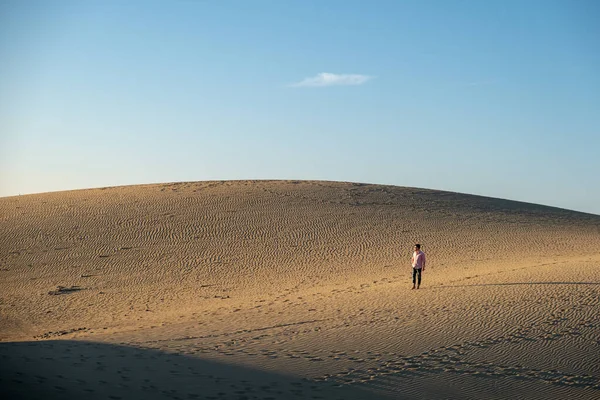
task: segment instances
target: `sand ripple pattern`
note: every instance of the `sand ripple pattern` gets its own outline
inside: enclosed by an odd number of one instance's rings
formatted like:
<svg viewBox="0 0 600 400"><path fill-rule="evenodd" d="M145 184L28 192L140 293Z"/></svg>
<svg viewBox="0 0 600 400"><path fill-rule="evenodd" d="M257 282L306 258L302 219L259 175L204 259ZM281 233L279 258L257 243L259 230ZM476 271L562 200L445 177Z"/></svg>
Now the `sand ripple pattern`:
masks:
<svg viewBox="0 0 600 400"><path fill-rule="evenodd" d="M46 346L2 344L1 355L25 369L5 368L10 377L0 379L27 387L32 381L52 381L26 374L38 349L71 363L73 355L55 356L68 339L103 343L97 349L83 344L78 348L86 368L102 365L106 377L83 390L105 390L111 379L122 380L108 369L100 353L108 351L148 360L171 360L156 370L180 378L182 373L168 365L180 356L185 357L187 386L200 378L213 386L207 398L270 398L332 398L337 393L368 393L369 398L554 398L600 398L600 216L518 202L423 189L336 182L302 181L212 181L118 187L0 198L0 341L58 340ZM411 291L409 256L414 242L422 243L429 259L422 289ZM141 389L170 398L201 396L195 389L149 383L132 378ZM236 364L243 371L271 371L262 377L264 384L232 378L225 366L216 373L194 369ZM280 372L294 377L279 391L275 383ZM56 380L49 389L63 395L69 386ZM114 397L133 395L124 387ZM130 370L146 368L131 360Z"/></svg>

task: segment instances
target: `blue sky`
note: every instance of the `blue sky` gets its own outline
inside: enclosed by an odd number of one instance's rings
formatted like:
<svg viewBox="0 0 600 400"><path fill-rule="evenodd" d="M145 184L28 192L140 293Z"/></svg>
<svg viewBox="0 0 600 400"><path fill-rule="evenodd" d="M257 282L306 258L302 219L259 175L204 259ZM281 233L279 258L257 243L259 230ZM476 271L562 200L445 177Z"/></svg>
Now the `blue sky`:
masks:
<svg viewBox="0 0 600 400"><path fill-rule="evenodd" d="M358 1L167 0L161 1L0 1L0 196L80 188L160 182L229 179L313 179L367 182L441 189L538 203L600 214L600 3L596 1Z"/></svg>

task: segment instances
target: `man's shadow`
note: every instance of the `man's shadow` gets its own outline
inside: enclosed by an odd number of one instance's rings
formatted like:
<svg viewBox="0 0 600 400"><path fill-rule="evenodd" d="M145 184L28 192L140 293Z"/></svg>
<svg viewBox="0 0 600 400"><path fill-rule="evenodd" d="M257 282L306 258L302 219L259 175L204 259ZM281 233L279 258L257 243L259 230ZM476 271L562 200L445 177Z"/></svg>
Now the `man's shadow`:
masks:
<svg viewBox="0 0 600 400"><path fill-rule="evenodd" d="M449 288L480 287L503 286L519 286L542 285L600 285L600 282L514 282L512 283L500 283L480 284L476 284L452 285L442 285L434 287L437 289Z"/></svg>

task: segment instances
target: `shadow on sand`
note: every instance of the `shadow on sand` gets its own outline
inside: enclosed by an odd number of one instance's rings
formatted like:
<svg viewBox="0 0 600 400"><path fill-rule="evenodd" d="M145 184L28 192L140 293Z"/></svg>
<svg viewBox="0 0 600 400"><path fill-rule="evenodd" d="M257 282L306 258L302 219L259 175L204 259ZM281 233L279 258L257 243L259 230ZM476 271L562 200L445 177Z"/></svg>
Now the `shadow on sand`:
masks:
<svg viewBox="0 0 600 400"><path fill-rule="evenodd" d="M503 283L481 284L459 285L444 285L436 286L435 289L446 288L451 288L474 287L479 287L502 286L517 286L521 285L525 286L534 285L600 285L600 282L518 282L514 283Z"/></svg>
<svg viewBox="0 0 600 400"><path fill-rule="evenodd" d="M194 357L155 350L100 343L64 340L60 341L48 341L0 343L0 399L154 399L265 399L380 399L389 398L356 387L338 386L328 382L320 382L233 365L204 360Z"/></svg>

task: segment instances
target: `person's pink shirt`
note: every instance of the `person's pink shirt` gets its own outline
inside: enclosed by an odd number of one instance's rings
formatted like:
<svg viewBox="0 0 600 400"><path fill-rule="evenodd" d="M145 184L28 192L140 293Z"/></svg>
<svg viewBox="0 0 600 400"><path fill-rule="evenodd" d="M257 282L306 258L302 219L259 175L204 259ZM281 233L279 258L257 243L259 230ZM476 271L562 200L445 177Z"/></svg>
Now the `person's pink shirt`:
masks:
<svg viewBox="0 0 600 400"><path fill-rule="evenodd" d="M420 269L425 269L426 259L425 255L422 251L418 251L413 253L412 260L411 258L413 268Z"/></svg>

